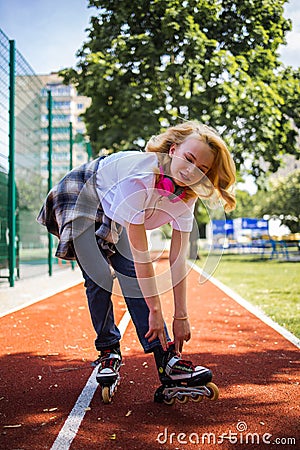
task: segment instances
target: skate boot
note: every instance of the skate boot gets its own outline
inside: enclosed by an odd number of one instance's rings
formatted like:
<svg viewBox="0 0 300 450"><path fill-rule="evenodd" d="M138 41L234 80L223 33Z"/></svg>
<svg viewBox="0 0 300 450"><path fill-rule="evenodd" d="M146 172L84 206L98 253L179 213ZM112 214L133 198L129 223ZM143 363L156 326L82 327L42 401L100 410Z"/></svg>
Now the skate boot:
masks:
<svg viewBox="0 0 300 450"><path fill-rule="evenodd" d="M196 366L190 361L182 360L180 356L176 353L174 344L170 343L167 352L158 347L154 352L160 380L162 384L156 391L154 397L154 401L160 403L165 403L169 405L174 404L175 400L183 404L190 399L195 402L201 402L204 396L216 401L219 395L217 386L211 382L212 378L212 372L208 368L201 366Z"/></svg>
<svg viewBox="0 0 300 450"><path fill-rule="evenodd" d="M110 403L119 383L120 379L120 375L119 373L122 360L120 349L119 347L114 347L116 348L106 349L101 351L98 359L96 363L99 367L97 372L96 379L100 386L101 390L102 399L105 404Z"/></svg>

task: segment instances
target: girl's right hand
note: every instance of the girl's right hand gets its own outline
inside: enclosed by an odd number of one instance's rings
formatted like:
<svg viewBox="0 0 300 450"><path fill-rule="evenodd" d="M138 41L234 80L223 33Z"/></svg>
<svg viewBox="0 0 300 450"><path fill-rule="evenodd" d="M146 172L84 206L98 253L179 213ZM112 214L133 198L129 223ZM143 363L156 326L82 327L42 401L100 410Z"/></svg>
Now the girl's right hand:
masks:
<svg viewBox="0 0 300 450"><path fill-rule="evenodd" d="M150 342L154 341L157 337L159 339L162 346L163 350L167 350L167 339L164 326L164 320L161 311L151 311L150 309L149 316L149 329L145 336L148 340Z"/></svg>

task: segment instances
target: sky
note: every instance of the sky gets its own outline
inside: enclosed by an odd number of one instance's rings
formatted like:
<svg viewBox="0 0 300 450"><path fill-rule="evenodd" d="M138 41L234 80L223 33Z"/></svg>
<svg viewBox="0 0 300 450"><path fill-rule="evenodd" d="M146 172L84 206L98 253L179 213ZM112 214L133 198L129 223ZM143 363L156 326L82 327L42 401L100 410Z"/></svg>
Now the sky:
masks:
<svg viewBox="0 0 300 450"><path fill-rule="evenodd" d="M76 52L81 48L83 43L87 38L86 28L89 27L89 19L95 9L87 8L88 0L0 0L0 28L9 38L16 41L16 47L37 74L46 74L60 70L67 67L76 67ZM285 9L285 17L292 19L293 25L293 31L287 34L288 45L281 49L281 60L286 65L290 65L295 68L300 67L300 0L290 0Z"/></svg>
<svg viewBox="0 0 300 450"><path fill-rule="evenodd" d="M87 8L88 0L0 0L0 27L9 39L15 40L17 49L22 55L37 74L48 74L76 64L76 53L81 47L84 41L87 37L86 29L89 25L89 19L94 8Z"/></svg>

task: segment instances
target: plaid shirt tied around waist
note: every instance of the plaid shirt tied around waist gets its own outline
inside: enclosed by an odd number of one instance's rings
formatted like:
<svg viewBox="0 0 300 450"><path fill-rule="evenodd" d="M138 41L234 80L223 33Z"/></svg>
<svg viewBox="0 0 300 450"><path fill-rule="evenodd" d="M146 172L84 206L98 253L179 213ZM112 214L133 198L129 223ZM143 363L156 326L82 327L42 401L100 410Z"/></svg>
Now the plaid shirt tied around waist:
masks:
<svg viewBox="0 0 300 450"><path fill-rule="evenodd" d="M95 227L98 242L107 253L108 255L114 253L114 244L118 242L118 237L122 230L122 226L111 221L104 213L96 189L96 174L101 157L72 170L55 186L51 189L37 218L38 222L46 227L48 232L58 237L59 241L55 256L62 259L71 260L76 259L74 251L73 240L91 226Z"/></svg>

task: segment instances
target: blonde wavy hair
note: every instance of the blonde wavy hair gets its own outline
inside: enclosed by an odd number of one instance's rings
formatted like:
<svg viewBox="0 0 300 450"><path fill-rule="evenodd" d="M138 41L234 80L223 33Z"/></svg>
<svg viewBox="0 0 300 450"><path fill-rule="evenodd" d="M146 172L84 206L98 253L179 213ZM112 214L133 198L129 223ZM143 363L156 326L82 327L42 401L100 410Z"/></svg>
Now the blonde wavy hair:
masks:
<svg viewBox="0 0 300 450"><path fill-rule="evenodd" d="M236 172L235 165L228 149L224 141L214 129L196 121L187 121L169 128L164 132L158 135L151 137L146 146L146 152L158 152L159 161L167 174L171 161L169 155L169 151L172 144L180 145L189 138L195 138L207 144L215 155L213 164L204 178L210 185L210 194L204 196L212 195L213 191L217 191L218 196L223 200L225 212L235 209L236 203L233 187L236 180ZM187 187L185 201L193 197L202 196L192 189ZM199 183L205 183L203 180Z"/></svg>

